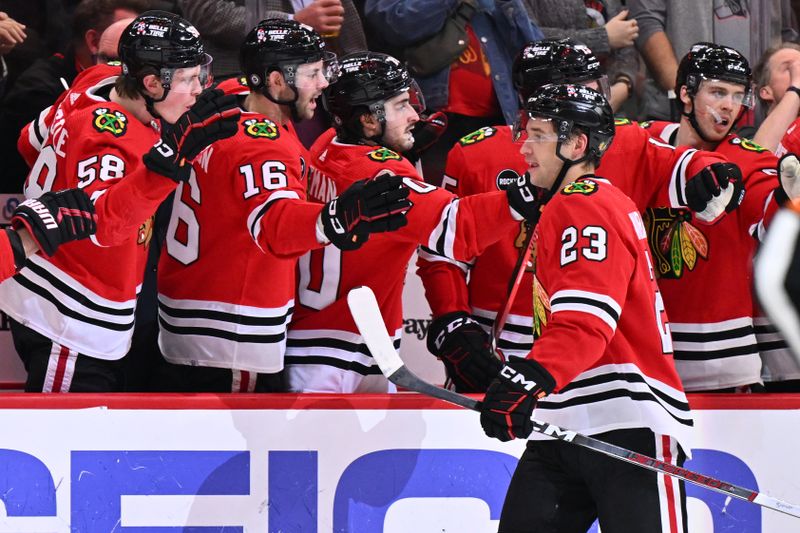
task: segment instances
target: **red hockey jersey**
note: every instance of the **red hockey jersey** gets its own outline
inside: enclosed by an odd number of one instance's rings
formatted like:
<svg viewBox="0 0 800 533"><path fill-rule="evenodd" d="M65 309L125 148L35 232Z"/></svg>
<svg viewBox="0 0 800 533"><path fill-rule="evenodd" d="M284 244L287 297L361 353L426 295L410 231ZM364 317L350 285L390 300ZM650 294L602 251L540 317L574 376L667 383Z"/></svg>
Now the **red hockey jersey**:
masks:
<svg viewBox="0 0 800 533"><path fill-rule="evenodd" d="M243 112L236 135L212 144L194 160L192 179L177 188L167 233L165 250L161 257L158 272L160 347L166 359L173 363L272 373L282 370L286 339L286 328L294 309L296 258L311 249L321 247L316 236L316 221L322 208L320 204L306 202L307 152L290 127L277 125L263 115Z"/></svg>
<svg viewBox="0 0 800 533"><path fill-rule="evenodd" d="M60 108L60 117L67 116L74 108L74 104L78 101L81 94L92 87L112 83L121 73L121 66L117 64L100 64L83 70L73 81L72 86L61 94L54 104L44 109L37 118L24 126L18 139L17 148L28 166L32 167L47 139L49 130L55 119L56 110ZM82 100L83 104L88 101Z"/></svg>
<svg viewBox="0 0 800 533"><path fill-rule="evenodd" d="M718 152L741 168L746 192L742 205L714 226L702 226L696 223L689 212L663 207L648 209L645 218L650 244L659 278L658 282L671 323L675 349L676 366L687 391L714 390L761 382L761 362L754 329L754 301L752 295L752 261L756 245L753 235L764 216L765 208L777 183L776 172L777 159L773 154L748 140L730 135L716 146ZM649 133L664 142L673 142L679 124L664 122L643 123Z"/></svg>
<svg viewBox="0 0 800 533"><path fill-rule="evenodd" d="M175 182L149 172L140 160L158 139L158 132L138 120L124 108L99 96L95 87L81 93L73 103L74 110L67 117L56 111L47 139L27 179L25 193L28 198L37 197L47 191L78 187L84 189L95 204L98 220L97 234L92 239L64 244L50 259L39 254L30 258L28 266L0 286L0 305L6 313L57 343L93 357L112 360L122 357L128 350L133 329L136 295L142 281L148 244L151 237L151 217L158 205L175 187Z"/></svg>
<svg viewBox="0 0 800 533"><path fill-rule="evenodd" d="M787 129L775 152L777 157L781 157L787 153L791 153L800 154L800 118L797 118Z"/></svg>
<svg viewBox="0 0 800 533"><path fill-rule="evenodd" d="M618 188L631 197L640 209L663 202L677 206L682 202L682 188L686 180L707 165L724 159L712 153L683 148L677 149L652 140L639 128L627 121L618 121L615 138L602 160L597 174L610 177ZM524 228L520 225L478 257L469 269L469 288L464 280L468 270L466 265L448 265L446 261L429 254L420 253L419 271L435 316L457 310L471 311L474 318L490 329L496 315L505 303L513 268L525 239ZM443 183L460 197L501 188L503 181L527 170L527 166L519 150L522 145L512 142L510 126L482 128L462 138L449 153ZM524 276L507 321L498 341L498 346L507 355L524 356L530 349L532 341L531 326L533 313L530 297L532 290L532 275L528 271Z"/></svg>
<svg viewBox="0 0 800 533"><path fill-rule="evenodd" d="M659 295L648 251L645 230L637 206L620 191L607 182L588 176L569 184L546 205L535 231L537 281L534 297L541 333L536 339L529 357L543 365L556 379L556 392L538 401L535 414L537 419L587 434L595 434L626 428L648 428L657 434L675 437L687 452L691 447L692 416L673 363L669 327ZM532 439L548 438L534 433Z"/></svg>
<svg viewBox="0 0 800 533"><path fill-rule="evenodd" d="M407 214L408 225L394 232L371 235L368 242L356 251L342 252L330 246L301 257L297 308L290 329L286 363L293 365L313 364L330 366L366 375L380 373L358 332L347 306L346 297L350 289L362 285L370 286L375 293L388 329L398 347L402 320L402 292L408 261L420 245L444 256L462 260L470 259L518 225L512 217L505 193L499 192L457 200L451 193L413 178L417 174L413 166L398 153L383 147L340 143L330 131L321 136L312 147L312 183L309 191L320 201L325 201L359 179L371 178L384 171L411 177L405 180L413 206Z"/></svg>

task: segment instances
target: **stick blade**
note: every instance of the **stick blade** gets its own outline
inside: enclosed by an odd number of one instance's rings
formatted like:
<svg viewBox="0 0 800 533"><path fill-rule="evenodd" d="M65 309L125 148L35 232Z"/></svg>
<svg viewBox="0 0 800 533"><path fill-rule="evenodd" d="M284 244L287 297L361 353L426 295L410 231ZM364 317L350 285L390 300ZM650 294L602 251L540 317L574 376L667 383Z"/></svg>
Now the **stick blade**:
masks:
<svg viewBox="0 0 800 533"><path fill-rule="evenodd" d="M381 371L387 378L403 367L403 363L396 351L394 345L386 329L375 295L369 287L363 286L352 289L348 294L347 301L353 318L360 333Z"/></svg>

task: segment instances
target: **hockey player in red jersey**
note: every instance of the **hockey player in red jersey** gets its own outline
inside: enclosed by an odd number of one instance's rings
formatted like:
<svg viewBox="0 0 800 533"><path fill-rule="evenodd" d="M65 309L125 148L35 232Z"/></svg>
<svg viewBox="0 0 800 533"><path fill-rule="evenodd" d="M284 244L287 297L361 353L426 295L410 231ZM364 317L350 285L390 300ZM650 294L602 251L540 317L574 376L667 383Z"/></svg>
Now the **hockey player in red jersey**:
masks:
<svg viewBox="0 0 800 533"><path fill-rule="evenodd" d="M40 250L48 256L52 256L60 245L70 241L88 238L96 229L96 217L94 207L85 192L78 189L70 189L54 193L46 193L40 198L27 200L17 206L12 215L11 226L0 233L0 283L13 275L25 266L27 257Z"/></svg>
<svg viewBox="0 0 800 533"><path fill-rule="evenodd" d="M395 58L382 54L366 52L347 55L341 62L341 78L325 91L324 103L335 118L336 129L323 134L312 147L310 196L324 202L358 177L389 173L405 176L402 181L408 186L413 207L408 214L408 225L391 234L377 235L357 251L343 253L331 248L313 251L301 258L297 308L290 327L286 366L292 391L319 392L387 392L395 389L381 374L362 339L347 309L346 297L350 289L362 285L370 286L376 294L385 322L398 347L402 322L402 292L407 264L419 245L425 246L444 256L463 261L469 259L512 230L529 211L520 197L498 191L459 200L445 190L422 182L410 162L399 154L414 143L413 130L423 107L418 89L407 71ZM494 373L501 367L499 360L490 360Z"/></svg>
<svg viewBox="0 0 800 533"><path fill-rule="evenodd" d="M778 369L794 361L784 349L774 349L768 344L758 347L759 325L755 323L751 265L756 245L754 237L762 233L765 208L768 214L777 209L776 197L786 196L776 175L777 158L767 150L730 132L738 117L752 103L751 74L747 59L734 49L709 43L697 43L680 62L676 83L682 108L681 123L656 122L643 124L647 131L661 142L716 151L741 167L746 192L741 206L723 221L712 227L698 226L687 212L663 206L647 210L645 220L665 305L671 319L677 369L687 391L721 391L725 392L762 390L762 355L768 364L773 357ZM797 183L797 170L786 182Z"/></svg>
<svg viewBox="0 0 800 533"><path fill-rule="evenodd" d="M527 357L509 359L480 402L480 422L486 434L502 441L518 438L530 439L511 480L499 524L500 533L536 530L572 533L585 532L597 517L602 530L620 533L685 532L685 497L682 482L537 433L531 434L532 417L655 457L673 465L681 465L690 447L693 419L673 363L669 327L660 299L639 208L609 181L593 173L614 135L614 117L604 96L582 85L547 85L526 101L524 126L527 136L522 146L531 184L543 191L536 195L544 206L534 233L536 253L534 300L542 308L541 329Z"/></svg>
<svg viewBox="0 0 800 533"><path fill-rule="evenodd" d="M239 111L229 110L230 98L214 92L200 94L208 79L210 57L204 53L196 28L171 13L153 11L137 16L119 40L124 75L76 95L79 101L65 100L73 108L68 116L56 111L46 141L28 177L24 191L29 198L76 186L86 192L94 204L98 216L96 236L60 249L51 257L33 256L18 274L0 285L0 306L12 319L11 328L16 347L28 371L26 390L45 392L119 391L121 360L130 345L137 291L140 286L151 226L149 220L158 205L175 187L177 182L188 179L187 159L193 158L208 143L231 134ZM161 118L160 132L152 126Z"/></svg>
<svg viewBox="0 0 800 533"><path fill-rule="evenodd" d="M509 283L527 231L522 223L470 264L455 264L423 250L420 254L419 269L433 313L434 319L428 334L428 349L442 360L456 390L463 392L484 391L494 375L486 375L468 384L453 372L452 368L492 357L487 330L492 329L497 315L506 303ZM729 179L735 182L738 178L736 169L721 163L724 159L714 154L687 148L675 149L650 139L635 125L623 120L617 126L616 140L604 156L600 168L641 209L664 202L675 207L690 205L705 222L713 222L736 203L733 186L725 186ZM527 168L517 146L512 142L510 126L485 127L464 137L450 150L443 184L461 197L485 191L496 190ZM549 82L580 83L602 91L607 85L598 60L587 47L568 39L533 41L519 53L513 64L514 82L521 98L526 99L532 91ZM497 344L505 356L522 356L530 350L535 311L530 298L533 277L530 271L524 273ZM452 328L453 321L458 321L462 327Z"/></svg>
<svg viewBox="0 0 800 533"><path fill-rule="evenodd" d="M250 91L246 97L238 131L233 137L213 144L195 160L193 178L177 190L158 272L159 345L167 363L161 367L154 387L159 390L209 392L280 392L285 390L283 375L286 329L295 308L297 258L305 252L325 246L332 249L358 249L373 232L391 230L404 224L407 192L396 176L357 181L371 177L352 168L353 184L320 203L305 201L310 158L291 127L291 118L309 119L313 114L319 94L337 74L338 66L335 55L327 50L321 37L310 27L280 18L261 21L247 36L241 48L240 60Z"/></svg>

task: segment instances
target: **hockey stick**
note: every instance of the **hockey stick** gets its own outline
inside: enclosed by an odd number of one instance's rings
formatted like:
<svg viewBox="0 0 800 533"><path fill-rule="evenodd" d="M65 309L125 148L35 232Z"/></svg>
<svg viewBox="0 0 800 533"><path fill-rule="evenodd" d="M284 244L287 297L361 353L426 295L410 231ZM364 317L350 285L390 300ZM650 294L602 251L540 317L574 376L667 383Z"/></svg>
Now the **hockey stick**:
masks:
<svg viewBox="0 0 800 533"><path fill-rule="evenodd" d="M505 304L496 317L492 330L491 339L491 348L493 353L498 354L497 346L498 340L506 322L528 264L532 252L533 244L533 226L530 224L526 224L526 237L513 271L513 276L510 281L507 298ZM502 356L500 360L506 360Z"/></svg>
<svg viewBox="0 0 800 533"><path fill-rule="evenodd" d="M387 331L373 292L367 287L357 287L348 293L348 305L361 335L381 370L388 380L402 387L476 411L480 411L480 402L457 393L437 387L421 379L407 369L397 353ZM533 420L533 430L553 438L581 446L631 464L693 483L699 486L796 517L800 518L800 507L749 489L738 486L649 457L627 449L544 422Z"/></svg>

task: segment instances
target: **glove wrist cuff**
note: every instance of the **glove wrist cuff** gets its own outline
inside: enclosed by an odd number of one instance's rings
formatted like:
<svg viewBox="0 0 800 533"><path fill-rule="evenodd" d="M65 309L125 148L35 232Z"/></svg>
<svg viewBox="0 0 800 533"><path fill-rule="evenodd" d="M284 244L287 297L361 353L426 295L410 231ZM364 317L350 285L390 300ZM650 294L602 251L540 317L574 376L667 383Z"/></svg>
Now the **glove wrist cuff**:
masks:
<svg viewBox="0 0 800 533"><path fill-rule="evenodd" d="M500 375L516 387L527 393L537 397L541 397L552 393L555 388L556 384L554 377L546 369L533 359L511 358L501 370Z"/></svg>
<svg viewBox="0 0 800 533"><path fill-rule="evenodd" d="M475 322L467 311L454 311L440 316L432 321L428 331L427 342L427 348L435 356L440 357L444 342L447 337L448 332L452 332L456 329L466 324Z"/></svg>
<svg viewBox="0 0 800 533"><path fill-rule="evenodd" d="M9 241L13 254L14 262L16 270L18 271L25 266L26 260L26 255L22 241L17 231L10 228L6 228L5 231Z"/></svg>

